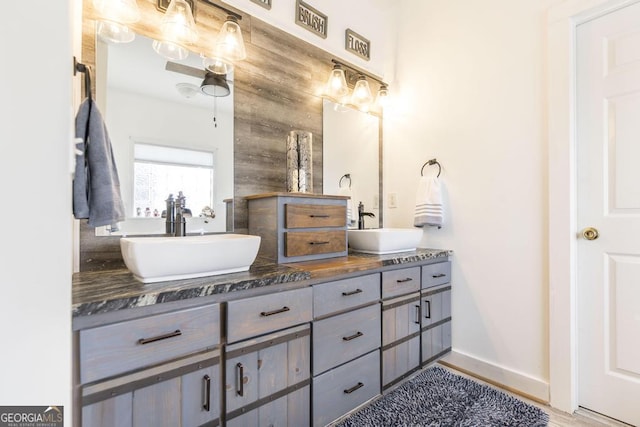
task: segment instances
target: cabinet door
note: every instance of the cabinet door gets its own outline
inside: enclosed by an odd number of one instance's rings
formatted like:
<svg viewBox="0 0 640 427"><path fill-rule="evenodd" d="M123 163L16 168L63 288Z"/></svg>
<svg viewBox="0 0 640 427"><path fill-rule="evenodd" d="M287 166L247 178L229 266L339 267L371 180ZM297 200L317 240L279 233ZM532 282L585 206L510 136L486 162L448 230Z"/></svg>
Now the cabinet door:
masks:
<svg viewBox="0 0 640 427"><path fill-rule="evenodd" d="M394 343L395 342L420 331L420 298L418 293L417 293L408 298L401 298L384 302L382 308L383 312L382 333L382 343L383 347Z"/></svg>
<svg viewBox="0 0 640 427"><path fill-rule="evenodd" d="M220 365L207 360L173 370L166 370L155 368L153 372L145 371L144 375L132 374L131 376L114 379L115 387L110 389L107 382L94 386L100 389L102 394L107 396L113 393L120 393L124 390L131 390L82 407L82 425L86 427L126 427L167 426L196 427L219 420L220 414Z"/></svg>
<svg viewBox="0 0 640 427"><path fill-rule="evenodd" d="M428 326L436 322L442 318L442 293L433 293L422 297L422 326Z"/></svg>
<svg viewBox="0 0 640 427"><path fill-rule="evenodd" d="M132 427L132 415L133 393L127 393L82 407L82 425L86 427Z"/></svg>
<svg viewBox="0 0 640 427"><path fill-rule="evenodd" d="M133 403L133 427L149 426L168 427L180 425L181 420L180 399L180 378L175 378L161 382L134 391Z"/></svg>
<svg viewBox="0 0 640 427"><path fill-rule="evenodd" d="M420 335L403 342L392 347L385 349L382 354L382 371L383 387L388 387L394 384L400 379L407 374L420 366Z"/></svg>
<svg viewBox="0 0 640 427"><path fill-rule="evenodd" d="M226 411L229 421L244 414L246 407L250 405L263 407L265 403L279 398L275 395L290 392L304 386L305 380L308 384L310 376L310 347L309 326L296 328L227 347L226 376Z"/></svg>
<svg viewBox="0 0 640 427"><path fill-rule="evenodd" d="M259 407L244 414L236 417L226 422L226 427L296 427L309 425L310 421L310 386L305 387Z"/></svg>
<svg viewBox="0 0 640 427"><path fill-rule="evenodd" d="M220 415L221 394L220 365L215 365L186 375L182 376L182 416L182 427L195 427L200 426L208 422L219 419Z"/></svg>

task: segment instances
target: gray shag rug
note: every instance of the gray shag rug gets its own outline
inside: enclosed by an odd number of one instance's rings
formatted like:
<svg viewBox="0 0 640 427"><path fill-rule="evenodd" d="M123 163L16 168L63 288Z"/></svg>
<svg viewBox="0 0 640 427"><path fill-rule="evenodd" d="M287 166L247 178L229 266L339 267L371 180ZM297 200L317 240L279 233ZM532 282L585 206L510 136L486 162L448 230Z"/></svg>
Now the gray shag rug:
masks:
<svg viewBox="0 0 640 427"><path fill-rule="evenodd" d="M507 394L488 386L460 376L438 366L433 366L339 422L336 426L345 427L393 426L414 427L435 427L454 426L458 427L497 426L531 426L540 427L548 425L548 415L540 409Z"/></svg>

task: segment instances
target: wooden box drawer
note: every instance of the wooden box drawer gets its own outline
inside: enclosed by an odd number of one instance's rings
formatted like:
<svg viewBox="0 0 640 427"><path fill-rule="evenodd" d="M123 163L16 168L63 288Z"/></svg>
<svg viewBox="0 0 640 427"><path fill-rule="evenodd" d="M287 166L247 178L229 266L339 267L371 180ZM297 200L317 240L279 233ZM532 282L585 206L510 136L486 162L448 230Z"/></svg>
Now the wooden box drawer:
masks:
<svg viewBox="0 0 640 427"><path fill-rule="evenodd" d="M354 409L365 402L380 394L380 353L378 349L368 354L347 364L327 372L313 379L313 396L312 400L313 410L313 425L317 427L326 425Z"/></svg>
<svg viewBox="0 0 640 427"><path fill-rule="evenodd" d="M318 374L357 357L374 349L380 347L380 334L381 321L379 303L371 306L340 315L314 322L313 341L313 371L314 375Z"/></svg>
<svg viewBox="0 0 640 427"><path fill-rule="evenodd" d="M227 313L228 342L235 342L247 338L264 334L311 321L312 317L312 287L299 289L228 302Z"/></svg>
<svg viewBox="0 0 640 427"><path fill-rule="evenodd" d="M371 274L369 275L341 280L315 285L313 288L313 312L314 318L322 317L330 314L371 303L380 299L380 278L379 274Z"/></svg>
<svg viewBox="0 0 640 427"><path fill-rule="evenodd" d="M81 383L87 383L159 363L197 351L216 347L220 341L220 310L219 304L183 310L79 331L80 375Z"/></svg>
<svg viewBox="0 0 640 427"><path fill-rule="evenodd" d="M346 227L346 206L342 205L292 204L285 204L285 228L312 228L335 227Z"/></svg>
<svg viewBox="0 0 640 427"><path fill-rule="evenodd" d="M382 295L383 299L407 294L418 291L420 288L420 267L413 267L398 270L386 271L382 273Z"/></svg>
<svg viewBox="0 0 640 427"><path fill-rule="evenodd" d="M451 264L450 260L445 262L427 265L422 267L422 289L423 289L451 282Z"/></svg>
<svg viewBox="0 0 640 427"><path fill-rule="evenodd" d="M338 230L334 231L300 232L288 232L284 233L285 246L284 250L287 257L293 257L309 255L325 254L345 251L347 247L347 243L346 236L347 232L343 230Z"/></svg>

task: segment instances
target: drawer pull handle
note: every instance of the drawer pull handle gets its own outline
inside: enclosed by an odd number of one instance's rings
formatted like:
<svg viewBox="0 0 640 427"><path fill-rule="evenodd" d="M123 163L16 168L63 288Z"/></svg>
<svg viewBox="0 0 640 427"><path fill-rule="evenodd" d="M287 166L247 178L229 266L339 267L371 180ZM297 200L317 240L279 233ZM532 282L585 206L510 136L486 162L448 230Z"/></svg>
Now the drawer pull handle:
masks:
<svg viewBox="0 0 640 427"><path fill-rule="evenodd" d="M416 314L417 318L414 322L416 324L420 324L420 316L421 306L419 305L417 305L415 306L416 310Z"/></svg>
<svg viewBox="0 0 640 427"><path fill-rule="evenodd" d="M290 308L286 306L284 306L284 307L280 309L267 312L261 312L260 315L264 317L286 312L291 310L290 309Z"/></svg>
<svg viewBox="0 0 640 427"><path fill-rule="evenodd" d="M431 317L431 301L429 300L425 300L427 310L426 311L425 318L430 319Z"/></svg>
<svg viewBox="0 0 640 427"><path fill-rule="evenodd" d="M311 245L323 245L328 244L331 242L327 241L312 241L308 243Z"/></svg>
<svg viewBox="0 0 640 427"><path fill-rule="evenodd" d="M406 278L402 279L398 279L397 282L398 283L402 283L409 282L413 280L412 278Z"/></svg>
<svg viewBox="0 0 640 427"><path fill-rule="evenodd" d="M176 337L182 335L182 332L178 329L173 332L149 338L142 338L138 340L138 343L142 345L148 344L154 342L171 338Z"/></svg>
<svg viewBox="0 0 640 427"><path fill-rule="evenodd" d="M432 278L439 278L444 277L447 275L443 273L440 274L434 275L432 275Z"/></svg>
<svg viewBox="0 0 640 427"><path fill-rule="evenodd" d="M348 389L343 390L344 393L346 394L350 394L362 387L365 385L361 382L358 382L356 385Z"/></svg>
<svg viewBox="0 0 640 427"><path fill-rule="evenodd" d="M244 368L242 364L243 363L237 363L236 368L236 393L237 395L242 397L244 394Z"/></svg>
<svg viewBox="0 0 640 427"><path fill-rule="evenodd" d="M204 386L203 407L204 410L208 412L210 411L211 391L211 379L209 375L205 375L203 378Z"/></svg>
<svg viewBox="0 0 640 427"><path fill-rule="evenodd" d="M312 215L308 215L312 218L330 218L330 215L325 215L327 214L322 215L314 214L310 214Z"/></svg>
<svg viewBox="0 0 640 427"><path fill-rule="evenodd" d="M349 296L361 293L363 292L361 288L360 290L359 288L353 291L346 292L342 292L342 295L345 296Z"/></svg>
<svg viewBox="0 0 640 427"><path fill-rule="evenodd" d="M362 336L365 335L361 332L359 331L355 334L347 337L343 337L343 340L346 341L350 341L357 338Z"/></svg>

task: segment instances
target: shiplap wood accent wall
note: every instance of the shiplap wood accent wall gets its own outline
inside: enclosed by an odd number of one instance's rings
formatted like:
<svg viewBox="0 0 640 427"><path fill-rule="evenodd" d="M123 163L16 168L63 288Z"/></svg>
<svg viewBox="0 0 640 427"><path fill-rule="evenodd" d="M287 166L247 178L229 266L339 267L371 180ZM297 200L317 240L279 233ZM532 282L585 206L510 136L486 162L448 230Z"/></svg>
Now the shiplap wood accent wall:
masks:
<svg viewBox="0 0 640 427"><path fill-rule="evenodd" d="M319 95L332 67L331 55L325 51L221 2L215 2L242 15L240 23L247 51L247 59L235 65L234 80L234 230L244 234L248 231L247 214L247 203L243 196L262 193L286 191L286 142L288 133L293 129L313 132L313 189L322 194L322 99ZM118 237L96 237L85 221L81 221L80 252L80 271L112 269L124 266L121 256ZM202 1L197 1L196 16L199 40L192 50L205 53L211 49L208 45L218 32L227 16L223 11ZM160 38L159 30L162 13L156 10L156 0L137 0L143 18L131 27L136 33L152 38ZM95 66L95 13L90 1L84 0L83 16L82 63ZM378 88L372 85L372 91Z"/></svg>

